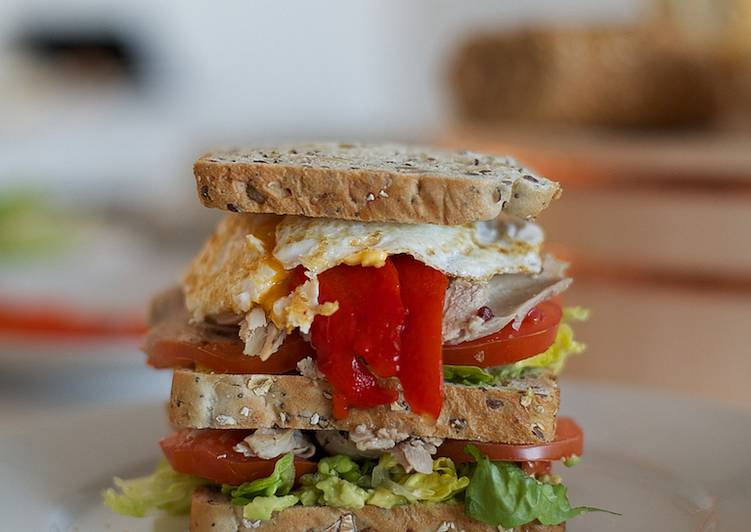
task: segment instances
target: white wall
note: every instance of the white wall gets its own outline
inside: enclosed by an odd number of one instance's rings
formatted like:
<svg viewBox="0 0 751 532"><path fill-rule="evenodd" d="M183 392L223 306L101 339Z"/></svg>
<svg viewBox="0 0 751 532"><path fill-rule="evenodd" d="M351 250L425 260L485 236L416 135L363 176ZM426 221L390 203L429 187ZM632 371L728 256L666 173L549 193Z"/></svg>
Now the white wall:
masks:
<svg viewBox="0 0 751 532"><path fill-rule="evenodd" d="M447 118L443 82L446 57L465 32L541 19L561 21L621 19L634 13L638 0L552 0L502 1L396 0L268 1L228 0L221 2L173 0L132 0L128 2L81 0L6 0L0 3L0 115L7 117L0 125L0 183L18 178L72 183L110 183L109 189L128 188L146 182L157 188L166 176L184 175L195 152L217 142L248 142L287 137L420 137L439 127ZM113 95L59 95L42 87L19 88L6 45L17 29L30 20L64 25L116 23L139 39L150 56L147 90Z"/></svg>

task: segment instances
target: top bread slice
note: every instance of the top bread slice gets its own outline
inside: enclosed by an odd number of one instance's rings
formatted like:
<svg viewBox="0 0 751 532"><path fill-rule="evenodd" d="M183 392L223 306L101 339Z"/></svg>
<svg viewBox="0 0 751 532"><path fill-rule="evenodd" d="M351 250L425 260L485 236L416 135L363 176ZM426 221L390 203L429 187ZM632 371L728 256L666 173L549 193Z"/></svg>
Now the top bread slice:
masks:
<svg viewBox="0 0 751 532"><path fill-rule="evenodd" d="M504 212L523 218L533 218L560 195L560 185L528 170L509 157L486 155L465 151L457 152L400 144L362 144L320 143L244 149L206 154L195 163L194 170L198 194L203 205L237 212L286 214L354 220L459 225L493 218Z"/></svg>

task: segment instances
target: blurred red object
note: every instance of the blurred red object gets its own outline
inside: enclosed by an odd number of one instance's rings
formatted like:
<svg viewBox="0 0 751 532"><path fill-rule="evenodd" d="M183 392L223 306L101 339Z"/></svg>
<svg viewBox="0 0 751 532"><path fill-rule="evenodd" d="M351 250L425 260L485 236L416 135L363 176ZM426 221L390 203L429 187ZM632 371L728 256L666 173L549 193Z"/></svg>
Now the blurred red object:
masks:
<svg viewBox="0 0 751 532"><path fill-rule="evenodd" d="M135 313L114 314L110 315L86 312L61 305L53 306L47 303L20 303L0 300L0 336L25 337L35 341L47 339L64 339L69 340L99 338L137 338L146 332L146 323L142 316Z"/></svg>

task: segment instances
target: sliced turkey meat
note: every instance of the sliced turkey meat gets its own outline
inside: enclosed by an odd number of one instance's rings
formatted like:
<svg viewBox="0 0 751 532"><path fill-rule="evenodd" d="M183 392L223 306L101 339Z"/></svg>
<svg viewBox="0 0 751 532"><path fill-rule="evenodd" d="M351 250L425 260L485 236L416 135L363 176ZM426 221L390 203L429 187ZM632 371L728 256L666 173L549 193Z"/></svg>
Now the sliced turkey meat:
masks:
<svg viewBox="0 0 751 532"><path fill-rule="evenodd" d="M290 452L301 458L310 458L315 452L315 445L308 437L299 430L285 429L260 428L240 442L234 446L234 450L248 457L258 457L264 459L271 459Z"/></svg>
<svg viewBox="0 0 751 532"><path fill-rule="evenodd" d="M315 436L319 444L331 455L342 454L355 458L377 458L384 452L390 452L399 464L403 466L407 472L415 471L428 474L432 472L433 455L444 441L440 438L424 438L407 436L400 433L396 441L390 438L383 438L375 436L371 442L377 440L377 445L362 445L363 441L356 434L353 439L353 433L337 431L316 431ZM398 438L403 438L399 442Z"/></svg>
<svg viewBox="0 0 751 532"><path fill-rule="evenodd" d="M544 261L542 272L536 275L514 274L496 275L487 282L479 282L457 278L451 280L447 290L444 305L443 328L443 339L445 344L453 345L477 339L495 333L510 323L518 330L523 319L532 308L541 302L563 292L570 284L572 280L564 275L568 265L547 254Z"/></svg>
<svg viewBox="0 0 751 532"><path fill-rule="evenodd" d="M432 455L436 453L439 446L443 443L443 439L439 438L423 438L411 437L406 440L398 444L390 451L398 463L403 466L408 473L414 471L421 473L428 474L432 473L433 460Z"/></svg>

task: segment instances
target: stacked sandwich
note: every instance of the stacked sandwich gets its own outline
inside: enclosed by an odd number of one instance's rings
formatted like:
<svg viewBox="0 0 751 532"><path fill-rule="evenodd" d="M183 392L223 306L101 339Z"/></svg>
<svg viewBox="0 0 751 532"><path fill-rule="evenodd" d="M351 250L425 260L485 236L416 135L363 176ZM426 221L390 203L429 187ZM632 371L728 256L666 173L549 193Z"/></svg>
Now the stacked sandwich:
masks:
<svg viewBox="0 0 751 532"><path fill-rule="evenodd" d="M582 432L572 420L558 417L559 393L556 377L568 354L582 351L566 321L582 317L582 309L562 310L560 294L570 285L565 264L542 254L543 232L530 220L560 194L559 184L533 174L510 158L394 145L313 144L212 153L199 159L194 168L198 194L204 205L229 211L187 270L180 287L157 297L151 307L149 333L144 347L150 366L175 369L168 415L176 432L159 442L166 458L151 477L116 482L119 490L107 490L105 500L116 511L138 516L153 508L176 512L190 509L191 531L275 530L563 530L565 521L590 508L571 508L561 478L550 469L554 462L576 463L582 451Z"/></svg>

